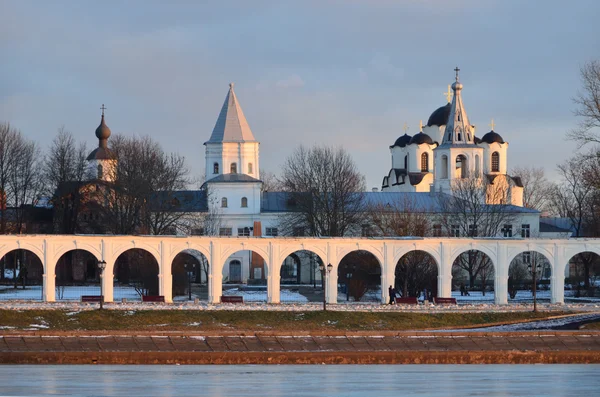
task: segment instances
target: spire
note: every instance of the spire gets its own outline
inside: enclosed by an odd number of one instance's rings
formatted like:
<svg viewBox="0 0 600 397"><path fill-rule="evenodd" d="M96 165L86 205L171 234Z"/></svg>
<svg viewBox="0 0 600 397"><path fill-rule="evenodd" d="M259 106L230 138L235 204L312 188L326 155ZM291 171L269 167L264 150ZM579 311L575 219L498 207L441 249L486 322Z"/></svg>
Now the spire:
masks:
<svg viewBox="0 0 600 397"><path fill-rule="evenodd" d="M254 142L256 141L240 106L234 91L234 83L229 83L230 88L210 138L208 143L229 142Z"/></svg>
<svg viewBox="0 0 600 397"><path fill-rule="evenodd" d="M451 107L443 138L442 144L474 144L474 136L471 125L469 122L467 114L463 104L461 93L463 86L459 81L459 73L460 69L457 67L454 69L455 73L455 81L451 87L454 93L451 104Z"/></svg>

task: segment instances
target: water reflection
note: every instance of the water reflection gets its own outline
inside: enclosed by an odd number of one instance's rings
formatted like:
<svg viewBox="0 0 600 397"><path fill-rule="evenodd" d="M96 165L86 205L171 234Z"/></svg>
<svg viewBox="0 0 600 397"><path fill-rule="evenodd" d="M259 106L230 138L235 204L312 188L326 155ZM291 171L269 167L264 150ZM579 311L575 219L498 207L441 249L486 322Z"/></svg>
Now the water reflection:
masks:
<svg viewBox="0 0 600 397"><path fill-rule="evenodd" d="M380 365L363 365L337 366L333 365L263 366L259 365L203 366L65 366L0 366L0 394L14 396L44 396L48 395L81 396L272 396L290 397L295 396L343 396L347 397L360 396L394 397L415 396L458 396L462 397L479 396L591 396L596 394L600 365Z"/></svg>

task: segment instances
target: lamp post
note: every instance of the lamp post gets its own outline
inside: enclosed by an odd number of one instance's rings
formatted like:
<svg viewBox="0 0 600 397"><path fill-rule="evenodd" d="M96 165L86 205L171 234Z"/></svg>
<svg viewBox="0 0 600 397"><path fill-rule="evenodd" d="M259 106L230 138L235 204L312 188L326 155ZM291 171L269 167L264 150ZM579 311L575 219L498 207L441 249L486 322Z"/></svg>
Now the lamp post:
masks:
<svg viewBox="0 0 600 397"><path fill-rule="evenodd" d="M103 293L103 276L105 268L107 263L103 260L99 261L98 262L98 267L100 271L100 283L101 281L100 290L100 309L103 309L104 298Z"/></svg>
<svg viewBox="0 0 600 397"><path fill-rule="evenodd" d="M188 281L188 299L190 300L192 299L191 292L191 282L194 272L194 270L195 264L191 263L193 264L185 264L185 267L187 271Z"/></svg>
<svg viewBox="0 0 600 397"><path fill-rule="evenodd" d="M331 264L328 264L326 268L323 263L320 263L319 266L320 271L321 271L323 287L323 310L326 311L327 309L326 305L327 303L326 298L327 288L326 290L327 280L327 274L331 272L333 267Z"/></svg>
<svg viewBox="0 0 600 397"><path fill-rule="evenodd" d="M541 270L541 264L533 265L531 263L528 265L528 269L531 273L533 282L533 301L534 305L533 312L537 312L537 278L538 274Z"/></svg>

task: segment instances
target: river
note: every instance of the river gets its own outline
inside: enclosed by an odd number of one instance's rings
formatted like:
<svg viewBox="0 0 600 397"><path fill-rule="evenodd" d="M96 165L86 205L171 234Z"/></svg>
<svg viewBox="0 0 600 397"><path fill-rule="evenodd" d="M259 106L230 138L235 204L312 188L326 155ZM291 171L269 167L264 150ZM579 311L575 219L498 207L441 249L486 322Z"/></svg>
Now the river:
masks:
<svg viewBox="0 0 600 397"><path fill-rule="evenodd" d="M600 388L600 365L291 365L171 366L111 365L87 366L69 365L9 366L0 366L0 396L125 396L130 397L145 396L279 396L284 397L307 396L339 396L349 397L358 396L395 397L418 396L457 396L461 397L482 396L490 397L499 396L544 396L589 396L598 395Z"/></svg>

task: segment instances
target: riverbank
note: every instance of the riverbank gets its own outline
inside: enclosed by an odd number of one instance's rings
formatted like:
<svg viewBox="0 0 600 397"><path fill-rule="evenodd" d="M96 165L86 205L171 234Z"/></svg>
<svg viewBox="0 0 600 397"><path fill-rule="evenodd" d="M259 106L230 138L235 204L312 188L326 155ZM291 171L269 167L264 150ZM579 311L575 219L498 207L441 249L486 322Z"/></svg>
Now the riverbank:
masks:
<svg viewBox="0 0 600 397"><path fill-rule="evenodd" d="M0 336L0 364L549 364L600 363L600 332L545 332L501 333L414 333L348 333L336 336L316 335L271 335L260 333L224 336L214 335L106 335L53 336L10 335Z"/></svg>

